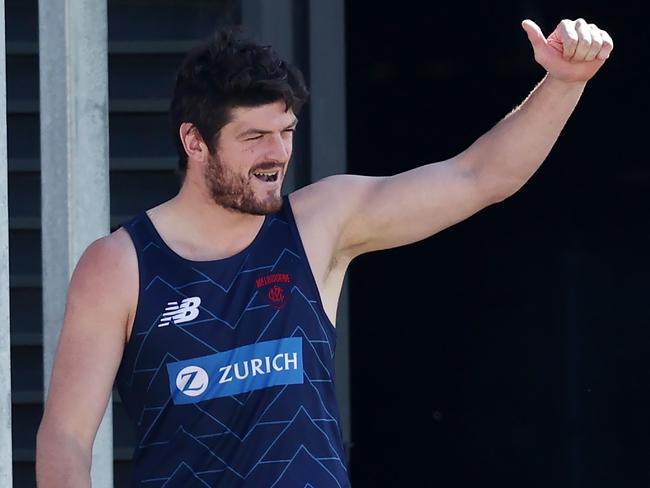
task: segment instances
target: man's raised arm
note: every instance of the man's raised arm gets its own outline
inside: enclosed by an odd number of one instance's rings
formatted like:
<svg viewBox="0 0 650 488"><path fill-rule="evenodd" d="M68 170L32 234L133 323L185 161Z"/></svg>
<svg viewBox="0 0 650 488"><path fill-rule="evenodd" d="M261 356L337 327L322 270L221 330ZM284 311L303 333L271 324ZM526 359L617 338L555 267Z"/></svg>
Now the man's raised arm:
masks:
<svg viewBox="0 0 650 488"><path fill-rule="evenodd" d="M608 33L581 19L575 21L563 20L549 37L545 38L537 25L528 20L521 23L532 44L536 61L548 72L524 102L462 153L448 160L423 166L391 177L335 176L316 184L326 195L335 192L342 197L329 200L340 220L336 223L338 238L335 254L350 258L365 252L399 246L425 238L516 192L531 176L544 161L576 105L588 80L599 70L613 49L613 42Z"/></svg>

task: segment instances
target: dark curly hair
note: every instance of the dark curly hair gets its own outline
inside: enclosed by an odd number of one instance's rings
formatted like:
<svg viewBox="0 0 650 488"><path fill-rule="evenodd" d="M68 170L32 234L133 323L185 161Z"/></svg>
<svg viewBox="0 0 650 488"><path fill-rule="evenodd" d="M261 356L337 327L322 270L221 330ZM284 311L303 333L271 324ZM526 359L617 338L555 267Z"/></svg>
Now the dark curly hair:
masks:
<svg viewBox="0 0 650 488"><path fill-rule="evenodd" d="M195 126L211 152L215 152L220 129L230 121L231 109L238 107L253 107L283 100L287 109L298 113L309 96L302 73L294 66L281 59L271 46L258 44L244 34L240 27L217 30L210 39L188 53L177 74L170 110L171 125L179 157L179 170L184 174L187 167L187 155L179 136L181 123L188 122Z"/></svg>

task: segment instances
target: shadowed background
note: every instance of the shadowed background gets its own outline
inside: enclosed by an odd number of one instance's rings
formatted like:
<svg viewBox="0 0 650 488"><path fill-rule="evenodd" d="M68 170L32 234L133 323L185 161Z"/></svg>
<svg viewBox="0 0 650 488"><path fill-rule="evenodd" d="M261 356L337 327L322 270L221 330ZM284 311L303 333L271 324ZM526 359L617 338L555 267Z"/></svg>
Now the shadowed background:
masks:
<svg viewBox="0 0 650 488"><path fill-rule="evenodd" d="M519 194L422 243L359 258L351 267L351 367L353 439L352 468L356 486L647 487L650 483L648 406L650 313L648 305L650 178L647 138L647 33L642 20L647 7L631 2L506 2L411 2L404 8L393 2L347 2L347 72L349 173L388 175L456 155L521 102L543 75L519 22L531 17L548 36L562 18L585 18L611 33L616 49L606 66L589 84L578 107L543 167Z"/></svg>

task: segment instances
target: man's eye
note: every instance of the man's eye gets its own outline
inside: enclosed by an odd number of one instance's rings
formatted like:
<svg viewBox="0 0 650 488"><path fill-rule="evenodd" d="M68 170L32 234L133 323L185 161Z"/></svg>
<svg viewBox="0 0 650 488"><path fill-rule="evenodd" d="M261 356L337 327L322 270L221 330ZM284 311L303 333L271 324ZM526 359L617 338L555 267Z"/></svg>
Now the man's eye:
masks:
<svg viewBox="0 0 650 488"><path fill-rule="evenodd" d="M260 135L252 137L246 139L246 141L249 141L261 139L263 136L264 135Z"/></svg>

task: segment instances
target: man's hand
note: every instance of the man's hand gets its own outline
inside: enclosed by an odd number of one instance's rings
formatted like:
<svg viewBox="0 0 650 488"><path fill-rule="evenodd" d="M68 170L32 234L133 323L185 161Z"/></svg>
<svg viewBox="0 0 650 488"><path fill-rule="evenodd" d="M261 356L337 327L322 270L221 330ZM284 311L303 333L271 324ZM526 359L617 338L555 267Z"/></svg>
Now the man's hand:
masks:
<svg viewBox="0 0 650 488"><path fill-rule="evenodd" d="M607 32L599 28L594 24L588 24L583 18L575 21L566 19L561 21L551 35L546 39L538 25L529 19L522 21L522 27L526 32L534 50L535 59L548 73L549 77L568 82L586 82L598 71L613 50L613 40Z"/></svg>

